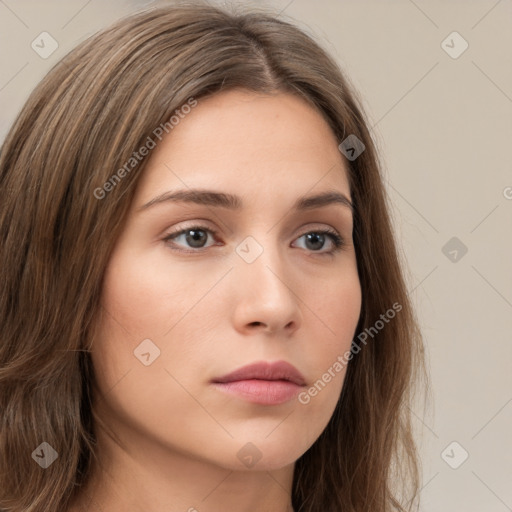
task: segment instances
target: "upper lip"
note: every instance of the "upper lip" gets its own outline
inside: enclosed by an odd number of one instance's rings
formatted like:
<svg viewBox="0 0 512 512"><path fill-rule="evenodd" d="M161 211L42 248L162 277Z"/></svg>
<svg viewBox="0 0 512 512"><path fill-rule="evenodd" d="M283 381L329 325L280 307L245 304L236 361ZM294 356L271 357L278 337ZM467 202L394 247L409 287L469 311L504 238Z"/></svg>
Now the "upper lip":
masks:
<svg viewBox="0 0 512 512"><path fill-rule="evenodd" d="M277 362L256 362L242 367L230 373L218 378L212 380L216 383L226 383L230 382L255 379L272 381L277 380L286 380L301 386L305 385L305 380L301 373L292 365L285 361L279 361Z"/></svg>

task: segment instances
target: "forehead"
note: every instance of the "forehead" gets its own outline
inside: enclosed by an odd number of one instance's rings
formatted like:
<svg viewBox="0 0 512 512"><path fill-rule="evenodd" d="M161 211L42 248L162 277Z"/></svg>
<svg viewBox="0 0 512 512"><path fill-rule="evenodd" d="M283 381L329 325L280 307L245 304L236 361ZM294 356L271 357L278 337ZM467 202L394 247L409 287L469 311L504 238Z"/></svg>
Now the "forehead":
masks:
<svg viewBox="0 0 512 512"><path fill-rule="evenodd" d="M229 189L245 195L260 190L267 194L281 196L284 188L302 194L317 185L322 188L337 188L349 196L348 174L334 134L322 116L304 100L288 93L266 95L240 90L231 90L197 101L197 106L181 116L178 123L156 145L151 154L139 186L142 195L147 196L149 190L156 192L168 188L201 187Z"/></svg>

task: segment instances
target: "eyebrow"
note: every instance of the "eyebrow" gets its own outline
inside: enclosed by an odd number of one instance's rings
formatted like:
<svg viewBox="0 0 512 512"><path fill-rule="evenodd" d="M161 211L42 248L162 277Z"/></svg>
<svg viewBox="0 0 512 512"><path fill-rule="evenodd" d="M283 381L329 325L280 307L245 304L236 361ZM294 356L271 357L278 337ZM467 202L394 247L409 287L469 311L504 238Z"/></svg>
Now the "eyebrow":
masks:
<svg viewBox="0 0 512 512"><path fill-rule="evenodd" d="M214 207L219 207L234 210L240 210L243 206L243 202L240 197L232 194L203 189L190 189L184 190L168 191L152 199L139 208L138 211L145 210L155 205L170 202L183 202ZM349 208L353 214L354 207L352 203L345 194L331 190L297 199L291 209L298 211L303 211L327 206L333 204L339 204Z"/></svg>

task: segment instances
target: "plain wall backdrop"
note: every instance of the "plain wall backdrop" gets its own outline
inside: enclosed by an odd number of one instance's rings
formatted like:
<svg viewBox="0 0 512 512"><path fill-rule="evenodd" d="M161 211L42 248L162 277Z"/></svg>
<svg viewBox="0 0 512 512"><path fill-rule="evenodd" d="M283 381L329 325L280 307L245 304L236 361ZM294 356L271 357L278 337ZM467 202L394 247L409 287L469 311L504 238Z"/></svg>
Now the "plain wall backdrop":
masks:
<svg viewBox="0 0 512 512"><path fill-rule="evenodd" d="M422 511L512 512L512 371L512 159L510 155L512 136L512 0L434 1L278 0L255 2L231 0L230 5L259 5L298 25L312 35L335 57L361 95L384 163L384 174L393 209L395 226L407 266L410 293L416 305L428 352L433 400L426 414L421 407L415 411L423 465ZM34 86L56 62L81 41L118 18L149 6L170 2L75 0L68 1L4 0L0 1L1 51L0 106L0 136L2 140Z"/></svg>

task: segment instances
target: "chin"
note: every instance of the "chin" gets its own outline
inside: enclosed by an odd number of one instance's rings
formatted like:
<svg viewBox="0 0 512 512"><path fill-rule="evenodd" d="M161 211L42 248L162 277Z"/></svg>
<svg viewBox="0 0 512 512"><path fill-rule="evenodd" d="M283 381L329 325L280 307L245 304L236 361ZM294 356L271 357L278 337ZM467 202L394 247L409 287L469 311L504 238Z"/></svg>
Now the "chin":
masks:
<svg viewBox="0 0 512 512"><path fill-rule="evenodd" d="M273 471L281 469L294 464L311 445L314 440L307 444L300 444L300 440L290 436L285 439L277 435L272 439L272 435L268 437L262 436L241 442L234 441L234 450L229 450L228 457L225 458L223 466L232 470L241 471ZM232 456L234 451L235 457Z"/></svg>

